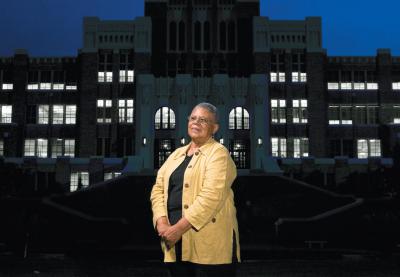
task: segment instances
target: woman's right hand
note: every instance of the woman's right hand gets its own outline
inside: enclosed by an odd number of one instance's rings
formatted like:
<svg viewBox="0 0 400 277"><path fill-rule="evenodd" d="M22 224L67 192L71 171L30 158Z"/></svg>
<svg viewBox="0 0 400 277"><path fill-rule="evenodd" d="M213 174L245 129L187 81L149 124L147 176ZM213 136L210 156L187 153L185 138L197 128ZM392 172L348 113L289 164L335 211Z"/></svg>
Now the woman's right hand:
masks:
<svg viewBox="0 0 400 277"><path fill-rule="evenodd" d="M167 230L170 226L170 225L166 217L162 216L164 217L160 217L157 221L156 228L157 226L157 231L159 236L162 237Z"/></svg>

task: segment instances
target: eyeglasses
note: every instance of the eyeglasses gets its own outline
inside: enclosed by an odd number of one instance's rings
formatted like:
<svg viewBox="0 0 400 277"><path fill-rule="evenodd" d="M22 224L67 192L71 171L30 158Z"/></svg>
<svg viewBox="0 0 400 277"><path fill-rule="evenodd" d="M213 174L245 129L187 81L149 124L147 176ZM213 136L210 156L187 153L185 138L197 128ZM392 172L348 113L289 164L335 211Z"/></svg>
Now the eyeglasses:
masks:
<svg viewBox="0 0 400 277"><path fill-rule="evenodd" d="M213 121L202 117L192 116L188 116L188 121L190 122L194 122L198 123L197 122L201 124L202 125L206 125L212 123L213 123Z"/></svg>

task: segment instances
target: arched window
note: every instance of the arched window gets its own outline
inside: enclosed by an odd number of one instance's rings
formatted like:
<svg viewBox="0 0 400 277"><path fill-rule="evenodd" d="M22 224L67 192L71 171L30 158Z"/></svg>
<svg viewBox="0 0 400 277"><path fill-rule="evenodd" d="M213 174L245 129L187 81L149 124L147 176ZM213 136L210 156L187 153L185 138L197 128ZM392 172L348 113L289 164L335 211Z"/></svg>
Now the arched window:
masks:
<svg viewBox="0 0 400 277"><path fill-rule="evenodd" d="M196 51L200 51L201 49L201 23L198 21L196 21L194 25L194 50Z"/></svg>
<svg viewBox="0 0 400 277"><path fill-rule="evenodd" d="M179 49L180 51L184 51L185 49L185 25L183 21L180 21L179 24Z"/></svg>
<svg viewBox="0 0 400 277"><path fill-rule="evenodd" d="M173 51L175 51L177 47L176 48L177 32L176 23L174 22L170 22L169 27L169 49Z"/></svg>
<svg viewBox="0 0 400 277"><path fill-rule="evenodd" d="M241 107L237 107L233 109L232 109L229 115L229 129L250 129L249 124L249 114L246 109L245 109Z"/></svg>
<svg viewBox="0 0 400 277"><path fill-rule="evenodd" d="M162 108L158 109L155 115L155 129L158 130L166 130L175 129L176 122L175 119L175 114L173 110L167 107L160 107Z"/></svg>

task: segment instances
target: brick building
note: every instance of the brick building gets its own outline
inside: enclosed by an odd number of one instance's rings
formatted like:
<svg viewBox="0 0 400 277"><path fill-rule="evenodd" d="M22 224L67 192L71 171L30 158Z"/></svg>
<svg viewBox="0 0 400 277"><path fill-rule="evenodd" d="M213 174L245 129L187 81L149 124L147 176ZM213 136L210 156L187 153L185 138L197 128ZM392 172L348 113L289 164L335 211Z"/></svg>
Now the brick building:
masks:
<svg viewBox="0 0 400 277"><path fill-rule="evenodd" d="M196 103L207 101L217 106L220 112L220 129L215 138L228 147L239 169L239 174L251 174L252 170L276 172L279 163L286 173L288 165L302 163L306 160L333 166L346 160L346 164L372 162L390 165L393 149L400 137L400 57L392 57L389 49L378 49L375 57L329 57L322 45L321 18L309 17L304 20L273 20L260 16L259 0L145 0L145 15L132 20L122 21L110 21L92 17L84 17L83 44L76 57L30 57L25 50L16 50L14 57L0 57L0 153L6 160L21 164L28 164L74 190L79 182L86 184L117 176L123 168L136 172L151 171L158 168L175 148L188 142L186 131L188 114Z"/></svg>

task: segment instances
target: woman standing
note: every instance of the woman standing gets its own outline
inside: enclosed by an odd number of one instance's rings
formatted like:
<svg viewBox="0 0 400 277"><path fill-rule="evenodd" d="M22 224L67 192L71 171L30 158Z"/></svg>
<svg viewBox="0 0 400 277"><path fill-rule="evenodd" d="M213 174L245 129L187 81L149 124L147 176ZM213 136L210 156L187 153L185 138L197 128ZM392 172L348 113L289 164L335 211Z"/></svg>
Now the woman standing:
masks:
<svg viewBox="0 0 400 277"><path fill-rule="evenodd" d="M235 262L240 260L240 254L238 228L233 192L231 186L236 176L236 167L226 148L212 138L219 128L218 121L218 115L216 107L208 103L200 103L193 109L191 114L188 118L188 134L191 139L190 143L174 151L159 170L150 197L153 214L153 223L161 239L161 243L164 254L164 259L172 276L235 276Z"/></svg>

